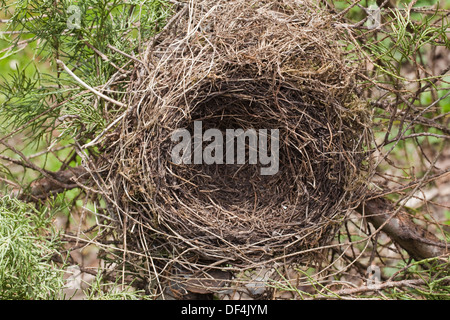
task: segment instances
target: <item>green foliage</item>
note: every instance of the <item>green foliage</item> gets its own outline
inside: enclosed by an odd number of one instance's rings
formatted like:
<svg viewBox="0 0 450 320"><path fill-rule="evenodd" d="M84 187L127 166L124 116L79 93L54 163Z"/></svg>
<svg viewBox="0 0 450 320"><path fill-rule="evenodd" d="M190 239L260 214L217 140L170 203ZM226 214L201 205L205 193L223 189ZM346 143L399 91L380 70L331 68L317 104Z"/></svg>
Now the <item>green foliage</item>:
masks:
<svg viewBox="0 0 450 320"><path fill-rule="evenodd" d="M386 290L386 294L393 299L410 300L419 298L430 300L450 300L450 272L448 268L449 264L448 257L446 262L441 259L436 258L433 258L415 262L402 268L403 272L397 276L420 279L424 281L424 284L420 286L413 286L409 288L401 290L397 288L388 290Z"/></svg>
<svg viewBox="0 0 450 320"><path fill-rule="evenodd" d="M25 300L48 299L58 299L62 297L62 291L64 284L62 271L58 269L52 261L52 257L58 254L61 244L57 234L52 227L52 222L45 210L39 211L28 205L13 198L6 196L0 198L0 299L20 299Z"/></svg>
<svg viewBox="0 0 450 320"><path fill-rule="evenodd" d="M115 76L128 76L135 66L128 56L141 57L144 42L161 30L172 11L172 6L162 0L134 0L125 2L116 0L58 1L40 0L36 1L20 0L13 2L2 0L0 18L5 19L0 25L0 135L8 145L0 143L0 155L22 162L22 155L38 167L53 172L72 166L80 165L81 160L74 147L84 144L102 131L120 110L104 101L82 86L56 63L57 58L62 61L89 86L117 100L123 100L125 85L108 86L108 81ZM57 254L58 238L44 208L49 208L58 216L67 216L69 223L77 223L76 213L93 205L82 198L86 195L77 189L62 193L44 203L36 205L37 210L18 201L8 198L8 208L4 205L1 212L0 267L0 299L55 299L61 297L62 283L61 273L50 260L52 255ZM116 291L119 286L98 276L86 294L88 299L128 299L137 298L137 294L130 289ZM0 163L0 178L6 177L13 187L19 185L25 191L33 180L42 176L36 170L20 169L6 161ZM85 154L96 152L94 147ZM87 221L95 220L92 215Z"/></svg>
<svg viewBox="0 0 450 320"><path fill-rule="evenodd" d="M87 140L105 128L107 115L105 103L83 88L56 65L56 59L62 60L86 83L93 88L104 87L106 82L116 73L129 65L129 59L117 50L136 57L141 43L160 30L171 11L171 7L161 0L141 1L117 1L100 0L78 1L52 1L43 0L37 1L19 0L10 5L6 1L2 1L4 11L9 18L7 23L1 28L5 31L0 39L0 62L7 59L11 64L15 53L28 46L28 55L17 64L17 69L6 75L0 81L0 118L5 120L4 128L32 129L34 139L54 130L61 130L59 141L79 135L79 141ZM114 88L115 99L120 100L125 90L121 88ZM70 131L61 120L70 119Z"/></svg>
<svg viewBox="0 0 450 320"><path fill-rule="evenodd" d="M84 291L87 300L134 300L151 299L151 297L144 295L144 291L136 290L130 285L126 284L122 285L119 278L112 282L107 280L102 276L101 272L98 272L97 275L87 290Z"/></svg>
<svg viewBox="0 0 450 320"><path fill-rule="evenodd" d="M37 68L32 76L28 76L24 69L19 69L9 75L9 81L3 81L0 85L0 93L3 97L3 101L0 107L0 116L4 119L3 130L25 126L30 130L36 133L33 140L39 139L44 134L54 128L55 124L54 119L59 115L61 108L51 108L51 97L58 99L68 90L58 89L54 88L51 76L46 82L45 75L39 73Z"/></svg>

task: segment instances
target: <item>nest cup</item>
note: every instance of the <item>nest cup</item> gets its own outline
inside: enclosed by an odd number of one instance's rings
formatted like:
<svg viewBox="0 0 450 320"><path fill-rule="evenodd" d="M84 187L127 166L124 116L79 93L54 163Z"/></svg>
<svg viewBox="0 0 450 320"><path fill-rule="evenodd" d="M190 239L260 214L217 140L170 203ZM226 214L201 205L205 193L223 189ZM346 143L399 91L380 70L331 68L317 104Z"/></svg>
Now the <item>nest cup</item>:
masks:
<svg viewBox="0 0 450 320"><path fill-rule="evenodd" d="M115 208L127 237L127 246L135 251L145 251L154 258L154 268L162 268L175 261L189 269L212 265L245 268L278 260L294 262L331 241L343 220L358 203L365 189L366 159L364 148L367 137L369 120L365 104L358 98L355 77L359 62L345 52L346 34L334 27L332 17L312 3L293 1L202 1L188 6L173 25L154 43L147 45L146 67L137 64L129 91L128 101L133 107L116 134L111 136L106 146L105 157L109 159L110 206ZM278 129L278 170L273 174L260 174L269 165L249 162L253 145L251 139L245 139L245 163L226 163L226 149L221 164L194 163L195 125L201 123L202 135L209 129L219 129L225 143L227 130L253 130L258 134L267 130L267 156L272 151L270 134ZM192 164L173 162L173 150L179 142L172 136L181 129L190 134ZM200 151L204 152L212 141L202 143Z"/></svg>

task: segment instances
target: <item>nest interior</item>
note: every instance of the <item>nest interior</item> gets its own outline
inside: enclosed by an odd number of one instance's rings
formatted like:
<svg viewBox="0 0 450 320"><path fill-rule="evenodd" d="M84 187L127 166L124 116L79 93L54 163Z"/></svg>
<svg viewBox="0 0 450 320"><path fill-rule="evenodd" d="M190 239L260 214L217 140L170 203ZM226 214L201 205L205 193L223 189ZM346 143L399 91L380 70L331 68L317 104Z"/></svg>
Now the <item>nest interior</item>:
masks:
<svg viewBox="0 0 450 320"><path fill-rule="evenodd" d="M333 18L313 3L293 1L231 1L192 1L177 20L156 43L149 42L144 66L137 64L128 95L128 104L132 107L118 130L105 144L104 158L107 162L110 206L114 208L127 235L127 245L138 251L144 250L162 264L177 260L179 264L248 266L278 259L293 261L300 258L307 252L330 242L344 217L356 206L364 190L367 159L364 147L369 135L367 106L358 97L355 76L359 67L358 60L345 51L346 41L345 32L333 28ZM262 164L252 164L248 162L252 146L249 139L245 140L246 160L244 164L177 164L172 161L171 152L176 144L171 138L176 129L186 129L194 136L194 121L201 121L203 131L215 128L224 133L229 129L279 131L278 170L275 174L261 175ZM202 144L203 152L208 144Z"/></svg>

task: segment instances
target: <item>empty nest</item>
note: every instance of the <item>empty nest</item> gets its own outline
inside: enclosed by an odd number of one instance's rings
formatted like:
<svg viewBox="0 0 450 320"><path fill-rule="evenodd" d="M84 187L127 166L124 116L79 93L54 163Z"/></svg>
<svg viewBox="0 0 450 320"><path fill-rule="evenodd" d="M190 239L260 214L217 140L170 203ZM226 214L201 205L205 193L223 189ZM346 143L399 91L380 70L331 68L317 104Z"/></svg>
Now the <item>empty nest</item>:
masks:
<svg viewBox="0 0 450 320"><path fill-rule="evenodd" d="M190 270L208 266L245 268L278 260L285 262L296 261L332 240L343 219L357 206L366 186L367 156L364 150L369 133L369 118L366 104L358 98L356 79L360 63L344 49L349 44L344 30L334 27L333 17L313 3L294 1L208 1L191 2L180 9L172 22L143 49L145 56L134 70L127 97L130 108L120 127L105 143L103 161L107 159L108 204L126 234L128 251L144 252L152 258L152 270L161 272L174 262ZM262 164L249 164L247 147L245 164L178 164L173 162L171 152L177 143L170 138L177 129L186 129L193 134L194 121L202 121L203 132L213 127L225 133L227 129L279 129L279 168L276 174L261 175Z"/></svg>

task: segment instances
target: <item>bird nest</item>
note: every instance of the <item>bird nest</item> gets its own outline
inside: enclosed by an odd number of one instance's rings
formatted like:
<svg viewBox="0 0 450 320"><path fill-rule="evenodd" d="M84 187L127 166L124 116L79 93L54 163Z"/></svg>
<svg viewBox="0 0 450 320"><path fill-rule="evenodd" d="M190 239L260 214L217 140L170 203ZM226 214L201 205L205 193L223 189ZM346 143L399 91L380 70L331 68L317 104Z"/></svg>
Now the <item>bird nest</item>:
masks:
<svg viewBox="0 0 450 320"><path fill-rule="evenodd" d="M104 156L108 164L109 197L108 206L120 223L127 240L127 250L143 252L152 257L152 268L161 271L174 262L187 268L207 266L245 268L274 261L293 262L330 242L347 214L357 206L364 191L367 171L367 155L364 150L368 136L369 117L366 104L358 98L356 79L359 61L345 50L349 43L344 32L333 27L333 17L311 3L294 1L237 1L202 1L182 7L160 35L147 45L145 59L136 65L127 97L130 108L122 124L104 145ZM235 143L228 145L231 135L234 131Z"/></svg>

